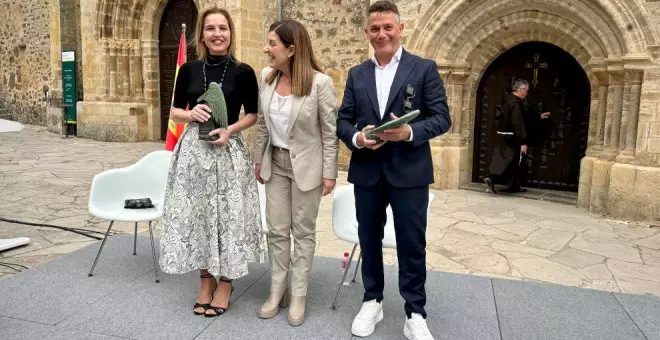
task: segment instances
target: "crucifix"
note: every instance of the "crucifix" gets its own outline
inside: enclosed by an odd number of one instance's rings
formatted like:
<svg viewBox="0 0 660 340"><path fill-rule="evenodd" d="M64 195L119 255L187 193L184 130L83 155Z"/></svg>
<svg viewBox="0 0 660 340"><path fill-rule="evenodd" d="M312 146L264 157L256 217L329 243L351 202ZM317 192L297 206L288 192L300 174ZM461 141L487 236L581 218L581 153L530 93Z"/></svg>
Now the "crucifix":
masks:
<svg viewBox="0 0 660 340"><path fill-rule="evenodd" d="M533 63L529 63L525 64L526 68L533 68L533 78L532 83L535 87L538 83L538 74L539 68L547 68L548 64L545 62L540 62L540 55L541 54L537 53L533 55Z"/></svg>

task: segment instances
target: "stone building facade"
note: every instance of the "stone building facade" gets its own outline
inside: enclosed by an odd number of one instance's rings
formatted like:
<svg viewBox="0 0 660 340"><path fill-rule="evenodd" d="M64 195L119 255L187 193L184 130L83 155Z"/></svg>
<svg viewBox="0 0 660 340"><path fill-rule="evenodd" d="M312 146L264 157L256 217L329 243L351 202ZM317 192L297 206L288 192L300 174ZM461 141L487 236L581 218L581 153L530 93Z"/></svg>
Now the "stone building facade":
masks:
<svg viewBox="0 0 660 340"><path fill-rule="evenodd" d="M538 171L556 172L557 179L539 182L566 186L578 191L578 205L591 211L642 221L660 213L660 91L660 1L651 0L397 0L405 26L403 47L436 62L447 89L453 124L450 132L432 141L437 188L458 188L477 179L485 161L483 149L495 117L485 103L495 103L489 81L506 65L505 53L524 43L532 50L549 44L560 49L578 66L584 83L586 108L565 102L565 80L554 77L555 103L557 121L552 134L552 146L539 146L539 156L546 160ZM163 62L159 35L164 22L169 0L49 0L47 8L37 0L0 1L0 114L24 122L48 125L52 131L58 131L61 114L61 79L60 54L61 50L75 50L79 58L78 136L109 141L138 141L162 138L162 85L167 80L160 70ZM349 67L369 58L370 48L362 32L369 0L253 0L190 0L198 9L214 3L229 9L236 21L238 57L258 70L264 65L262 50L268 25L281 14L302 21L310 31L317 52L341 95ZM532 62L517 65L531 77L546 79L554 66L541 55ZM570 171L556 166L561 161L577 163ZM346 167L349 154L342 148L340 162ZM566 133L575 135L575 139L563 138ZM44 96L44 90L49 88L49 99Z"/></svg>

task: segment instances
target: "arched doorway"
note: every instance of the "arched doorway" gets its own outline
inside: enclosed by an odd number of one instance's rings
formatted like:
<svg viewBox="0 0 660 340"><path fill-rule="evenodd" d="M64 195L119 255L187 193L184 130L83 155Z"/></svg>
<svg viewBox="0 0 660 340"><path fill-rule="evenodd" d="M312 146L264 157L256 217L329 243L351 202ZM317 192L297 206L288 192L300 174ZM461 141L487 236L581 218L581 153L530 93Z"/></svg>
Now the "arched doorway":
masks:
<svg viewBox="0 0 660 340"><path fill-rule="evenodd" d="M525 122L530 137L527 166L527 170L523 177L523 185L530 187L558 190L577 191L580 169L580 160L584 157L587 143L590 102L590 83L583 69L571 55L557 46L541 42L527 42L516 46L505 52L490 65L482 77L477 93L473 174L473 181L480 182L488 175L488 168L495 139L497 123L505 93L509 92L512 79L521 78L530 82L530 88L526 103ZM537 122L533 121L534 116L546 111L552 112L550 119Z"/></svg>
<svg viewBox="0 0 660 340"><path fill-rule="evenodd" d="M193 0L170 0L167 5L162 16L159 33L159 55L160 87L161 129L161 139L165 139L171 104L177 60L179 41L181 30L181 24L187 24L187 29L186 38L188 42L194 41L194 30L197 17L197 9ZM188 45L187 59L191 60L195 58L194 45Z"/></svg>

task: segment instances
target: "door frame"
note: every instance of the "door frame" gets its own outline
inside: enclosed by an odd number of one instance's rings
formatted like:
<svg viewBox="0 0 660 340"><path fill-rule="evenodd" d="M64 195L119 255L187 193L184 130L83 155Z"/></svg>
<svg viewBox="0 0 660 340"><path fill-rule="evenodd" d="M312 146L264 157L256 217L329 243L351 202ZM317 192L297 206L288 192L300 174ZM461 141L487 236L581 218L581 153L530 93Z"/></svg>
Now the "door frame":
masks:
<svg viewBox="0 0 660 340"><path fill-rule="evenodd" d="M578 140L584 139L584 145L579 146L583 155L588 148L589 128L592 100L592 94L591 90L592 84L587 73L579 62L568 52L562 48L554 44L542 41L527 41L512 46L504 51L494 58L486 65L482 74L476 85L476 92L473 130L471 182L480 182L482 157L481 155L485 148L487 154L492 151L487 150L493 146L488 143L482 135L483 123L492 124L493 122L488 120L491 108L484 109L484 105L488 103L484 101L484 91L487 91L486 85L492 74L498 70L507 53L514 49L533 44L548 45L555 50L563 52L564 56L571 58L574 63L575 68L580 70L582 74L578 76L574 79L581 80L585 90L583 94L584 98L580 101L587 105L585 106L583 123L587 125L580 129ZM579 186L580 161L577 161L577 172L576 182L574 188L561 185L547 184L534 185L533 187L539 187L543 189L569 191L577 191ZM485 94L501 97L503 93ZM529 81L531 86L531 79L525 79ZM483 166L488 168L488 163Z"/></svg>

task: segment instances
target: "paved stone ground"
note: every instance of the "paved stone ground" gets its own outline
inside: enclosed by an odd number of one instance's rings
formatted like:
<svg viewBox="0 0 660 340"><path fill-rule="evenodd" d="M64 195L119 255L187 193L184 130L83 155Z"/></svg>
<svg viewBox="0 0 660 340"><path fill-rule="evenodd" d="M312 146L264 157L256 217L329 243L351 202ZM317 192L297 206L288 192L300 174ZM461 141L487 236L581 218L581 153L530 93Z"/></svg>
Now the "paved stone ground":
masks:
<svg viewBox="0 0 660 340"><path fill-rule="evenodd" d="M432 204L428 231L427 264L429 269L491 277L545 282L617 292L660 295L660 229L591 215L581 209L561 204L531 200L513 196L495 196L484 193L460 190L435 191L436 197ZM106 143L74 138L65 139L48 132L43 127L25 126L22 131L0 133L0 218L73 227L105 232L108 223L90 217L87 213L87 201L92 175L104 170L129 165L150 151L163 149L163 143ZM95 240L66 231L4 222L0 222L0 238L27 236L33 240L28 246L0 253L0 263L18 264L30 268L86 246ZM317 228L317 255L339 257L352 246L334 237L331 226L332 199L327 196L322 202ZM113 230L118 233L132 233L134 225L119 222ZM391 250L385 250L385 263L396 264L396 254ZM15 270L0 265L0 279L13 275ZM341 173L340 185L345 183L345 173ZM139 227L140 234L147 230L144 224Z"/></svg>

